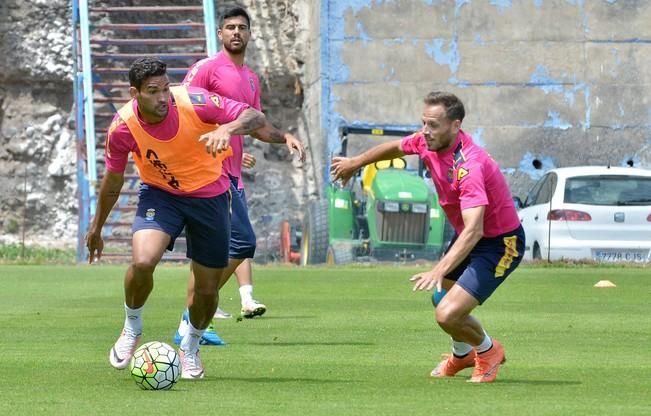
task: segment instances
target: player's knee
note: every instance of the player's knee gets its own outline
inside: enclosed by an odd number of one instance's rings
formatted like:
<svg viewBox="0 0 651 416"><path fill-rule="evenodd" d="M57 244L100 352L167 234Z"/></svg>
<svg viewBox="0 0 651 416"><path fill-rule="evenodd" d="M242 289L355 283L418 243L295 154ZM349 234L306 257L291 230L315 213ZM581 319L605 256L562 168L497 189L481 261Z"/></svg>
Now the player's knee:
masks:
<svg viewBox="0 0 651 416"><path fill-rule="evenodd" d="M194 292L195 296L198 296L210 298L215 298L217 295L217 289L218 285L216 281L210 280L204 281L195 281L195 285Z"/></svg>
<svg viewBox="0 0 651 416"><path fill-rule="evenodd" d="M436 315L436 320L439 325L443 328L451 328L457 326L461 321L461 317L458 311L451 305L447 302L443 302L438 305L435 311Z"/></svg>
<svg viewBox="0 0 651 416"><path fill-rule="evenodd" d="M157 264L153 259L143 258L139 259L135 259L132 264L132 267L136 275L143 276L152 276Z"/></svg>

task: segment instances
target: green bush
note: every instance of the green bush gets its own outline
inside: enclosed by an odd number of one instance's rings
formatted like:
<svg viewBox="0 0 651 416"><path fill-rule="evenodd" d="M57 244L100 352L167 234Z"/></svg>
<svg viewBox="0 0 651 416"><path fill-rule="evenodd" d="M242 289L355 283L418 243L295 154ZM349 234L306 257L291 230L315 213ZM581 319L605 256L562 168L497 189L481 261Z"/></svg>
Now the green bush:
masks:
<svg viewBox="0 0 651 416"><path fill-rule="evenodd" d="M41 264L64 263L74 263L76 260L76 250L72 248L61 249L57 248L49 248L37 246L24 246L21 244L8 244L0 243L0 263L5 264Z"/></svg>

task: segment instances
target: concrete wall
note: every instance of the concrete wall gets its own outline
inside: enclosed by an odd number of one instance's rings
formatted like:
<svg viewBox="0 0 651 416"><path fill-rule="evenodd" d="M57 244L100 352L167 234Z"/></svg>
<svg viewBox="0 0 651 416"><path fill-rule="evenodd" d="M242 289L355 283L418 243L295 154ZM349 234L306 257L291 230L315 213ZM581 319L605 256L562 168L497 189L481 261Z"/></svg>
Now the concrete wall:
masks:
<svg viewBox="0 0 651 416"><path fill-rule="evenodd" d="M319 106L308 98L321 95L320 129L325 140L323 158L338 149L337 129L341 124L396 126L419 126L423 95L432 90L447 90L459 95L466 105L467 116L462 126L500 162L511 183L514 193L522 195L545 169L581 164L625 165L630 159L638 166L651 168L651 27L651 1L596 0L323 0L319 12L319 56L309 64L320 64L319 83L309 80L305 105L312 112ZM542 162L543 170L535 170L531 164L535 158ZM309 22L314 33L316 19Z"/></svg>

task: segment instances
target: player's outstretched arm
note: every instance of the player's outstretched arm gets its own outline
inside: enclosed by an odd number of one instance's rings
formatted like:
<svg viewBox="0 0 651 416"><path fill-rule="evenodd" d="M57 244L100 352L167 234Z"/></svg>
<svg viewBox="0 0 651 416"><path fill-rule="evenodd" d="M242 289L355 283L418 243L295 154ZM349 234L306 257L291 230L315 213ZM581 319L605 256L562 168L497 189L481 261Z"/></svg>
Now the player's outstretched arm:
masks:
<svg viewBox="0 0 651 416"><path fill-rule="evenodd" d="M401 140L394 140L394 141L383 143L374 147L359 155L352 157L334 157L331 162L330 173L333 181L341 180L345 185L357 170L369 164L382 160L388 160L404 156L406 154L402 151L401 144Z"/></svg>
<svg viewBox="0 0 651 416"><path fill-rule="evenodd" d="M263 127L251 133L251 136L263 142L275 144L286 144L287 148L292 156L296 150L299 156L299 161L304 162L306 158L305 150L301 141L289 132L282 132L267 121Z"/></svg>
<svg viewBox="0 0 651 416"><path fill-rule="evenodd" d="M266 119L264 114L252 108L247 108L234 120L228 123L220 125L217 129L209 133L202 135L198 141L205 141L206 150L214 156L218 153L227 150L230 145L230 139L231 135L249 134L265 125Z"/></svg>
<svg viewBox="0 0 651 416"><path fill-rule="evenodd" d="M104 244L101 236L101 232L107 218L118 199L124 182L124 174L106 171L101 183L96 210L96 214L92 221L85 238L87 247L89 251L89 264L96 260L100 260Z"/></svg>

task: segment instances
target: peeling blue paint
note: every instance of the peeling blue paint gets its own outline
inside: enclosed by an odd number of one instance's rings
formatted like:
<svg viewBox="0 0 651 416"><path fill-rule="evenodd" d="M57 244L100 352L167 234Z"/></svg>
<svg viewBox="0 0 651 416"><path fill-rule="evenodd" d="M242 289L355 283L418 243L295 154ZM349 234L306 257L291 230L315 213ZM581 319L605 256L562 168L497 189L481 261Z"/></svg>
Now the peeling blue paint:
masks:
<svg viewBox="0 0 651 416"><path fill-rule="evenodd" d="M512 1L510 0L490 0L490 4L496 7L500 12L504 12L507 8L508 9L512 7Z"/></svg>
<svg viewBox="0 0 651 416"><path fill-rule="evenodd" d="M534 6L539 9L542 7L543 1L544 0L534 0Z"/></svg>
<svg viewBox="0 0 651 416"><path fill-rule="evenodd" d="M625 113L623 106L621 102L619 102L618 105L619 116L622 117L626 114Z"/></svg>
<svg viewBox="0 0 651 416"><path fill-rule="evenodd" d="M395 75L395 68L387 66L385 63L381 63L383 64L380 64L380 69L384 72L386 69L386 75L383 76L383 80L386 82L391 82Z"/></svg>
<svg viewBox="0 0 651 416"><path fill-rule="evenodd" d="M443 49L445 43L445 39L439 38L434 38L431 43L425 43L425 50L427 54L435 60L435 62L441 65L446 65L449 67L452 74L456 74L460 63L457 40L455 39L450 39L448 47L448 52L444 52Z"/></svg>
<svg viewBox="0 0 651 416"><path fill-rule="evenodd" d="M548 156L537 156L529 152L527 152L523 157L519 163L518 170L523 173L528 175L532 180L537 180L541 178L547 171L556 167L554 160ZM534 159L538 159L542 165L541 169L534 168L533 163Z"/></svg>
<svg viewBox="0 0 651 416"><path fill-rule="evenodd" d="M482 46L486 44L483 40L480 33L475 33L475 35L473 41L475 45L479 45Z"/></svg>
<svg viewBox="0 0 651 416"><path fill-rule="evenodd" d="M563 82L554 79L550 77L548 69L543 65L538 64L536 68L530 79L530 83L535 86L537 86L541 89L547 94L552 93L563 93Z"/></svg>
<svg viewBox="0 0 651 416"><path fill-rule="evenodd" d="M458 17L460 13L462 7L471 2L471 0L456 0L455 3L455 16Z"/></svg>
<svg viewBox="0 0 651 416"><path fill-rule="evenodd" d="M332 41L330 44L330 60L328 63L329 72L329 76L332 82L337 83L342 83L348 81L350 73L348 66L343 63L342 58L342 53L343 41Z"/></svg>
<svg viewBox="0 0 651 416"><path fill-rule="evenodd" d="M357 21L356 25L357 31L358 29L359 36L365 46L367 45L370 39L368 35L365 31L361 21Z"/></svg>
<svg viewBox="0 0 651 416"><path fill-rule="evenodd" d="M401 45L405 43L406 42L404 37L398 37L400 38L386 39L383 41L384 45L388 46L397 45ZM415 42L419 41L416 39L412 39L412 44L416 44L413 42Z"/></svg>
<svg viewBox="0 0 651 416"><path fill-rule="evenodd" d="M584 131L585 131L591 127L591 99L590 101L591 95L591 88L587 85L584 90L585 118L582 126Z"/></svg>
<svg viewBox="0 0 651 416"><path fill-rule="evenodd" d="M558 113L552 111L548 111L548 116L547 120L543 123L543 127L566 130L572 127L571 124L561 119Z"/></svg>
<svg viewBox="0 0 651 416"><path fill-rule="evenodd" d="M478 128L471 133L473 140L477 145L483 148L487 147L486 146L482 136L484 131L484 129L482 128Z"/></svg>

